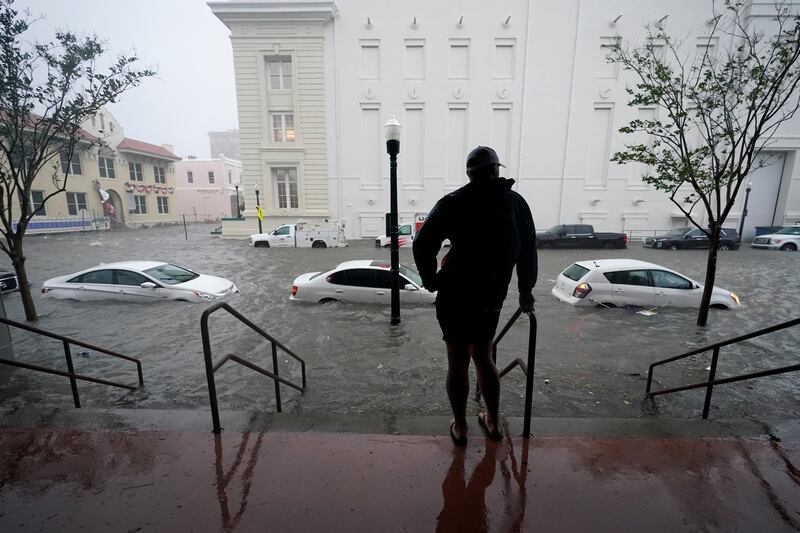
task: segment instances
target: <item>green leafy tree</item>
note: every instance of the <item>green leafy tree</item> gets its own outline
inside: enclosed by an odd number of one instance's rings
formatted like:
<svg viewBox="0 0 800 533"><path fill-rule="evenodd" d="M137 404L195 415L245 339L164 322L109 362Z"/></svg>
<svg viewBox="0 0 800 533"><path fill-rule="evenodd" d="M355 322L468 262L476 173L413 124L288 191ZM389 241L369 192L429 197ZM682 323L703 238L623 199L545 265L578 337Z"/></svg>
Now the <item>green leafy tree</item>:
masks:
<svg viewBox="0 0 800 533"><path fill-rule="evenodd" d="M22 302L27 320L34 321L37 316L26 269L23 244L26 231L33 216L52 198L66 190L71 165L62 165L60 160L71 161L76 150L86 150L103 141L81 130L80 125L98 112L102 106L116 101L121 94L155 74L152 69L136 69L137 56L122 54L110 59L106 57L106 45L94 35L80 36L68 31L58 31L53 42L27 45L23 37L34 20L28 11L21 13L14 8L12 0L0 0L0 234L0 249L10 258L18 278ZM37 180L52 180L56 190L45 196L43 203L34 210L31 194L32 184Z"/></svg>
<svg viewBox="0 0 800 533"><path fill-rule="evenodd" d="M657 26L648 28L646 44L637 47L621 44L610 52L608 59L634 74L635 85L627 87L630 107L648 106L658 108L656 120L632 120L619 131L626 134L646 134L648 141L628 145L612 156L612 162L644 164L648 170L642 179L656 189L664 191L690 222L704 232L710 241L702 301L697 320L697 325L706 326L716 271L720 231L734 204L743 182L755 171L772 162L758 154L771 145L776 131L794 115L800 105L800 94L797 90L800 76L800 19L789 2L777 2L766 27L757 27L756 18L750 16L751 2L727 0L712 3L712 24L703 53L689 54L682 50L682 43Z"/></svg>

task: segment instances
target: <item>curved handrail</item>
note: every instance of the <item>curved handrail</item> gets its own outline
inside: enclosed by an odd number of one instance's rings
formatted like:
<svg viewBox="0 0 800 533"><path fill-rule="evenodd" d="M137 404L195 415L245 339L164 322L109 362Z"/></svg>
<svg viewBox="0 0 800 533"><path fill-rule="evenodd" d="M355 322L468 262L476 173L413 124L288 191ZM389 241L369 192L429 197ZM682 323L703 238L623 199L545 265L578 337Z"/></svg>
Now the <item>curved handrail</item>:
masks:
<svg viewBox="0 0 800 533"><path fill-rule="evenodd" d="M711 397L715 385L724 384L800 370L800 364L796 364L774 369L759 371L721 379L716 379L716 371L721 347L732 345L757 337L792 327L800 324L800 317L746 334L714 343L685 353L649 364L645 397L651 399L655 396L706 387L706 390L702 418L707 419L709 414ZM651 390L654 371L655 367L703 353L709 350L713 351L712 359L707 380L703 382L660 390L654 392Z"/></svg>
<svg viewBox="0 0 800 533"><path fill-rule="evenodd" d="M305 365L305 361L280 342L264 331L228 304L223 301L213 305L204 311L201 317L201 328L207 328L208 321L208 317L215 312L222 308L249 327L257 333L271 342L273 342L280 348L293 358Z"/></svg>
<svg viewBox="0 0 800 533"><path fill-rule="evenodd" d="M774 326L772 326L743 335L715 343L675 356L655 362L650 365L650 371L653 367L695 355L714 349L737 343L770 333L791 327L800 324L800 317ZM648 392L649 390L649 380L648 382Z"/></svg>
<svg viewBox="0 0 800 533"><path fill-rule="evenodd" d="M11 326L26 330L44 336L59 340L68 342L73 345L80 346L94 351L101 352L114 357L130 361L136 363L137 367L139 382L143 386L142 368L140 359L129 356L110 350L106 349L81 341L32 326L14 321L0 316L0 323L4 323Z"/></svg>
<svg viewBox="0 0 800 533"><path fill-rule="evenodd" d="M205 364L208 386L213 428L213 433L220 433L222 429L220 425L219 413L214 375L215 371L228 361L235 362L269 377L274 381L277 411L282 412L280 384L283 383L303 393L306 387L306 364L304 360L229 305L223 301L208 307L201 315L201 331ZM224 309L235 318L270 342L272 355L273 371L270 372L234 354L229 354L216 364L212 361L210 337L208 327L209 316L220 309ZM302 386L298 386L280 377L279 373L277 351L278 347L301 364Z"/></svg>
<svg viewBox="0 0 800 533"><path fill-rule="evenodd" d="M63 348L68 370L67 372L52 369L38 365L0 358L0 364L3 364L50 374L68 377L70 381L75 407L80 409L81 405L77 386L77 380L87 381L100 384L135 390L133 386L75 373L70 349L70 345L80 346L98 352L135 363L137 367L139 386L144 385L141 361L139 359L68 337L32 326L14 321L4 317L0 317L0 323L28 331L43 336L62 341Z"/></svg>
<svg viewBox="0 0 800 533"><path fill-rule="evenodd" d="M535 364L535 356L538 324L536 316L534 311L525 311L520 305L500 332L495 338L492 344L492 358L496 365L497 357L497 347L499 343L523 313L527 314L530 318L530 324L527 363L521 359L517 358L499 373L499 378L503 376L516 366L520 367L526 376L526 387L523 426L523 432L522 436L526 438L530 437L530 432L532 413L532 401L533 383ZM476 394L480 394L479 389L476 389Z"/></svg>

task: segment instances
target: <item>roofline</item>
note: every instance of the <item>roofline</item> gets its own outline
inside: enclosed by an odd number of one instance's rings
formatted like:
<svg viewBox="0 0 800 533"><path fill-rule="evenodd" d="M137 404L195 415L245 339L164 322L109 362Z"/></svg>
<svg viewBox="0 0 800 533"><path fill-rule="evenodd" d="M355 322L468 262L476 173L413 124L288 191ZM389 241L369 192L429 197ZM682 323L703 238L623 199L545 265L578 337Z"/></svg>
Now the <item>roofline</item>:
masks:
<svg viewBox="0 0 800 533"><path fill-rule="evenodd" d="M118 147L116 151L120 152L129 153L160 159L171 161L180 161L184 159L180 156L174 155L171 157L144 151L136 150L128 148L120 148Z"/></svg>
<svg viewBox="0 0 800 533"><path fill-rule="evenodd" d="M231 163L235 165L242 166L241 160L236 159L232 158L224 157L222 158L182 158L180 162L216 162Z"/></svg>
<svg viewBox="0 0 800 533"><path fill-rule="evenodd" d="M211 2L207 4L214 14L228 27L230 22L244 22L277 20L284 21L313 21L325 23L338 15L338 7L334 1L306 0L297 0L293 1L243 1Z"/></svg>

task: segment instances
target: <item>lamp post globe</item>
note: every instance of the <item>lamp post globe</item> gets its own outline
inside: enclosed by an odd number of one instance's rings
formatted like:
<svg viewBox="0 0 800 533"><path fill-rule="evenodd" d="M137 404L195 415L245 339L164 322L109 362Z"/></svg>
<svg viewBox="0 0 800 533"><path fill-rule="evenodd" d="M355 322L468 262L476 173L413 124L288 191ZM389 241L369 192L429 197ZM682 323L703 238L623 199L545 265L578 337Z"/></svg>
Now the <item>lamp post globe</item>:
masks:
<svg viewBox="0 0 800 533"><path fill-rule="evenodd" d="M397 157L400 147L401 125L393 114L385 124L385 132L387 152L390 157L390 219L389 223L390 243L390 266L391 288L391 324L396 325L400 323L399 283L399 252L398 229L397 167Z"/></svg>

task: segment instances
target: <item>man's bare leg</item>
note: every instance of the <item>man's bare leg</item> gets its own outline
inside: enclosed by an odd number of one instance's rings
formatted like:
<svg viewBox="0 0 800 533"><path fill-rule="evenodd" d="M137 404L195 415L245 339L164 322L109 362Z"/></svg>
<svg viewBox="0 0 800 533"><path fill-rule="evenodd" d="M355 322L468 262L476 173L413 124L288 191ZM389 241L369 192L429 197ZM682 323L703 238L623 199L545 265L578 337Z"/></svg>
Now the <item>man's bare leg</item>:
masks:
<svg viewBox="0 0 800 533"><path fill-rule="evenodd" d="M475 364L479 387L485 402L487 411L487 416L485 422L489 433L494 434L498 433L500 381L497 369L491 355L491 349L492 341L486 342L469 343L469 349Z"/></svg>
<svg viewBox="0 0 800 533"><path fill-rule="evenodd" d="M466 435L467 430L466 413L466 408L469 392L469 381L468 374L470 354L467 344L447 342L448 368L446 386L448 396L454 416L455 422L453 429L456 439Z"/></svg>

